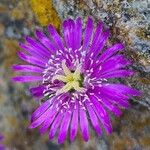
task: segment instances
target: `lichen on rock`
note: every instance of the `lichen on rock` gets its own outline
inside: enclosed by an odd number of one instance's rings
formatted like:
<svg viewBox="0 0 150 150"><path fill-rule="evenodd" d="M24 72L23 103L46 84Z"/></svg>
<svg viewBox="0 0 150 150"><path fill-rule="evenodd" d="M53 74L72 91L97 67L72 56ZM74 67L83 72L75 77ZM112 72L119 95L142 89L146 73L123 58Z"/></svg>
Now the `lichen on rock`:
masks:
<svg viewBox="0 0 150 150"><path fill-rule="evenodd" d="M49 24L53 24L58 30L60 26L60 19L52 3L52 0L30 0L30 3L33 10L36 15L36 16L38 19L39 23L43 26L47 26Z"/></svg>

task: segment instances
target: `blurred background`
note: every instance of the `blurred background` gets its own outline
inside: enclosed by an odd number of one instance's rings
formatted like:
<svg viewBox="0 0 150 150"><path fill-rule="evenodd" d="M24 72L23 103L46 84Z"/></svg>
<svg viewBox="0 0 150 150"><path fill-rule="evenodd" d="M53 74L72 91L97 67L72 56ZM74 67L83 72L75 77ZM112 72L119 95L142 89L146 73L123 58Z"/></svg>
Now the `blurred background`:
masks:
<svg viewBox="0 0 150 150"><path fill-rule="evenodd" d="M0 134L4 134L4 139L3 143L8 150L150 150L150 1L148 0L0 0ZM108 137L104 132L103 136L98 138L92 131L91 134L90 142L84 143L79 132L78 135L74 143L70 143L68 139L63 145L57 145L56 139L50 142L48 139L48 135L40 136L38 129L29 130L28 127L31 113L33 112L38 105L38 103L33 99L28 90L28 84L16 84L11 82L10 77L17 75L11 69L12 64L21 62L16 55L16 51L19 50L18 42L23 41L26 35L34 35L33 31L38 28L42 28L46 29L46 26L51 23L57 28L58 32L60 32L60 25L63 20L69 17L74 19L78 16L82 17L84 24L87 20L87 16L91 16L94 20L96 25L99 20L104 20L105 25L109 27L111 31L110 42L114 43L120 41L126 44L125 56L133 61L132 69L136 71L136 74L132 77L119 81L131 86L142 91L143 94L141 98L137 98L131 99L131 108L128 110L124 110L124 113L121 118L116 118L112 116L112 120L114 131L112 135Z"/></svg>

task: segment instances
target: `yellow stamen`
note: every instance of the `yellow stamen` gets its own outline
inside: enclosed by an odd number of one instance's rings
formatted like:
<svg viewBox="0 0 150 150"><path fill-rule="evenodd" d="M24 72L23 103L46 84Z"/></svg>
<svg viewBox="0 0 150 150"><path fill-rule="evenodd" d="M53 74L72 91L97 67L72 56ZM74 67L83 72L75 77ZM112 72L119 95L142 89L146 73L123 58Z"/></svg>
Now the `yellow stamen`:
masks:
<svg viewBox="0 0 150 150"><path fill-rule="evenodd" d="M64 60L62 62L62 67L65 75L67 75L71 74L71 72L68 67L67 67L65 63L67 62Z"/></svg>
<svg viewBox="0 0 150 150"><path fill-rule="evenodd" d="M83 88L79 86L79 82L75 81L74 81L71 83L73 88L77 91L82 92L84 92L84 88Z"/></svg>
<svg viewBox="0 0 150 150"><path fill-rule="evenodd" d="M65 60L63 60L62 63L62 68L64 72L65 75L57 75L53 77L52 81L57 80L63 81L65 84L61 89L57 90L56 94L66 93L67 92L71 90L72 89L73 89L80 92L84 92L86 90L82 87L80 87L79 83L81 80L81 65L79 64L74 72L72 73L66 65Z"/></svg>
<svg viewBox="0 0 150 150"><path fill-rule="evenodd" d="M68 83L64 86L62 87L64 88L62 88L58 90L57 89L56 95L63 93L65 93L69 91L72 87L73 86L69 83Z"/></svg>
<svg viewBox="0 0 150 150"><path fill-rule="evenodd" d="M81 65L79 64L73 75L74 80L80 80L81 76L80 77L81 69Z"/></svg>
<svg viewBox="0 0 150 150"><path fill-rule="evenodd" d="M65 82L67 82L67 80L66 76L61 75L57 75L52 78L52 82L55 80L59 80Z"/></svg>

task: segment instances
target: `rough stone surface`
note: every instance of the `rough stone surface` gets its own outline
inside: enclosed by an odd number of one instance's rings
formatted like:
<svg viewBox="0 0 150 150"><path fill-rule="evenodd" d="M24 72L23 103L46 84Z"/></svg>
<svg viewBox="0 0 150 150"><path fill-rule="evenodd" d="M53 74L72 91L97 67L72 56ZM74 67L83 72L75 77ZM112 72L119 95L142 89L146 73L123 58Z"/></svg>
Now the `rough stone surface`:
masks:
<svg viewBox="0 0 150 150"><path fill-rule="evenodd" d="M0 3L0 90L0 133L3 133L5 137L4 142L8 150L149 150L150 148L150 93L150 5L148 0L67 0L49 0L50 3L45 6L42 0L1 0ZM112 115L112 119L114 130L113 134L109 136L105 134L101 137L97 137L94 132L91 132L91 138L89 142L85 143L82 140L80 133L79 133L74 143L70 143L68 139L64 145L57 145L56 140L49 142L47 136L47 135L41 137L37 129L33 130L29 130L28 127L31 112L39 105L33 99L28 91L28 84L13 84L10 79L15 73L11 71L11 65L20 62L16 55L16 51L19 49L18 44L19 41L23 41L26 35L32 35L35 28L51 23L57 26L58 30L60 25L60 19L63 20L68 17L75 18L80 15L85 23L89 15L93 18L96 24L99 20L103 20L108 28L109 26L111 31L110 43L120 41L125 43L126 47L125 55L134 62L132 69L136 71L135 76L124 80L120 80L117 82L123 82L136 88L143 92L142 98L136 98L131 100L131 109L125 110L123 116L120 118L114 118ZM55 18L54 23L52 18Z"/></svg>

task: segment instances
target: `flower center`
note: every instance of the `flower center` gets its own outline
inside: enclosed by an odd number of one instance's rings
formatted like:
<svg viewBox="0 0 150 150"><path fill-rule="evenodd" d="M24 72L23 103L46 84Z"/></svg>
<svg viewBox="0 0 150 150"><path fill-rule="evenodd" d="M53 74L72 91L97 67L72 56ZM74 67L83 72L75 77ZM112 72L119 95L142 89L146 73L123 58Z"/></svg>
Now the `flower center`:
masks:
<svg viewBox="0 0 150 150"><path fill-rule="evenodd" d="M82 86L81 88L83 80L81 73L81 65L79 65L81 64L77 65L77 67L75 71L70 71L68 67L67 68L66 63L64 59L62 62L62 67L64 74L65 75L55 75L52 79L52 81L56 80L63 81L65 83L63 87L61 89L57 90L56 94L66 93L66 92L74 90L80 92L84 92L85 90Z"/></svg>

